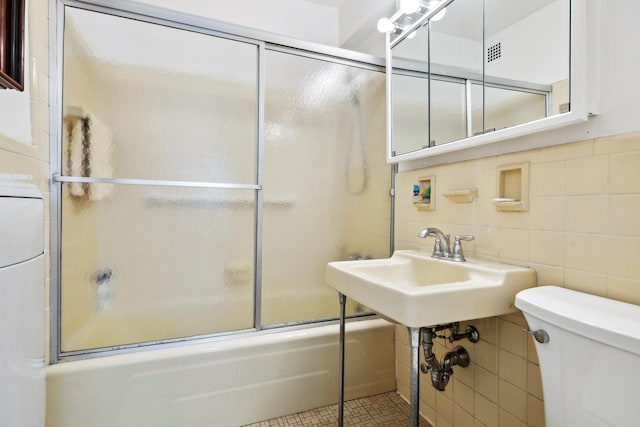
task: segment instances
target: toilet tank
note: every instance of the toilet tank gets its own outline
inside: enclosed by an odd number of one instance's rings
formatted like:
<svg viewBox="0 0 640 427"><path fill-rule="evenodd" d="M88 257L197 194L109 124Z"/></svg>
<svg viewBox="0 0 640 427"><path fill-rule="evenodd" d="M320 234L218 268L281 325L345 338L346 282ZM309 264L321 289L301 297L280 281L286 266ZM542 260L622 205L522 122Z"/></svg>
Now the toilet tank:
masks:
<svg viewBox="0 0 640 427"><path fill-rule="evenodd" d="M0 181L0 427L44 427L45 407L45 380L44 357L45 302L44 281L45 264L44 255L44 204L40 192L32 185Z"/></svg>
<svg viewBox="0 0 640 427"><path fill-rule="evenodd" d="M516 307L523 311L531 331L542 330L547 332L550 340L546 343L535 342L542 380L546 426L550 427L577 426L617 426L622 427L638 425L640 418L640 306L626 303L553 286L543 286L522 291L516 295Z"/></svg>

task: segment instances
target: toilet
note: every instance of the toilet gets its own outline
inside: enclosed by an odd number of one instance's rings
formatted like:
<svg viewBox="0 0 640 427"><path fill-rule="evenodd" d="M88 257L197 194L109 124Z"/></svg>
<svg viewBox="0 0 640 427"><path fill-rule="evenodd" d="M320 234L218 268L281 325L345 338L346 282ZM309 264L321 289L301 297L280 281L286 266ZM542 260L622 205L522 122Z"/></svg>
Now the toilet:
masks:
<svg viewBox="0 0 640 427"><path fill-rule="evenodd" d="M44 337L45 323L45 307L44 202L41 194L35 186L19 182L0 181L0 427L45 427L45 341Z"/></svg>
<svg viewBox="0 0 640 427"><path fill-rule="evenodd" d="M621 302L554 286L542 286L521 291L516 296L515 304L524 314L532 334L538 330L534 340L538 356L542 380L546 427L612 426L621 427L640 425L640 306Z"/></svg>

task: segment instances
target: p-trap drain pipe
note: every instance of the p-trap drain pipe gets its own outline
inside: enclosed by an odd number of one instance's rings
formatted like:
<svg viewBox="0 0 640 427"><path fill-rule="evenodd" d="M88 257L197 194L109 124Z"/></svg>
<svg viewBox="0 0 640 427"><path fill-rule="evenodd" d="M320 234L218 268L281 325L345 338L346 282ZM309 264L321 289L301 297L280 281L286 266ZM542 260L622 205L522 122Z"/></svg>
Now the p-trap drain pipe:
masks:
<svg viewBox="0 0 640 427"><path fill-rule="evenodd" d="M470 357L466 349L460 345L456 346L453 350L442 355L439 363L433 351L433 337L444 338L451 342L466 338L473 343L478 342L480 336L478 330L473 326L467 326L464 333L458 333L459 322L447 325L421 328L422 342L425 359L425 363L421 364L420 368L422 373L426 374L431 370L431 382L434 388L440 391L444 391L448 383L453 372L452 366L457 365L463 367L469 366L470 362ZM451 331L449 335L437 335L437 332L448 329Z"/></svg>

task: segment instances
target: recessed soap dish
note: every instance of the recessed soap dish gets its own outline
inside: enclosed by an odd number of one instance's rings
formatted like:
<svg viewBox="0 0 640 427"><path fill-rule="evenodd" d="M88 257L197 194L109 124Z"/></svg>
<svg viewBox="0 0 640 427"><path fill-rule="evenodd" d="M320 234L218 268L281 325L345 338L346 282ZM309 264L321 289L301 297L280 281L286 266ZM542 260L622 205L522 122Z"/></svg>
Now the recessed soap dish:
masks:
<svg viewBox="0 0 640 427"><path fill-rule="evenodd" d="M497 183L497 197L493 199L497 211L509 211L513 212L528 211L529 187L529 162L498 166L497 171L498 176Z"/></svg>
<svg viewBox="0 0 640 427"><path fill-rule="evenodd" d="M413 185L413 205L420 211L430 211L435 209L435 176L427 176L425 177L419 177L417 183Z"/></svg>
<svg viewBox="0 0 640 427"><path fill-rule="evenodd" d="M496 210L501 211L513 211L515 212L520 211L524 211L527 209L523 209L523 205L522 201L518 200L510 199L497 198L493 200L496 207Z"/></svg>

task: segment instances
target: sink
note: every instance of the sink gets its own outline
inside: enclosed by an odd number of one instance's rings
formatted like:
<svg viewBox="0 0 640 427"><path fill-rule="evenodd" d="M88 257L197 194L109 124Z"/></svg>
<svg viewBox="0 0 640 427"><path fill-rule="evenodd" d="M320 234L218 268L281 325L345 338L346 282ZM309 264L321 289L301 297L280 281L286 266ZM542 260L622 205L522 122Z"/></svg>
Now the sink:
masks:
<svg viewBox="0 0 640 427"><path fill-rule="evenodd" d="M326 279L328 284L347 297L367 306L388 319L410 327L421 327L495 316L516 311L514 300L518 292L536 285L535 271L528 268L479 260L467 256L467 263L432 258L430 253L414 250L398 250L388 259L329 262L327 266Z"/></svg>

